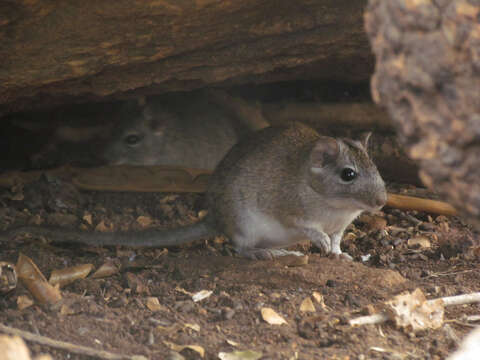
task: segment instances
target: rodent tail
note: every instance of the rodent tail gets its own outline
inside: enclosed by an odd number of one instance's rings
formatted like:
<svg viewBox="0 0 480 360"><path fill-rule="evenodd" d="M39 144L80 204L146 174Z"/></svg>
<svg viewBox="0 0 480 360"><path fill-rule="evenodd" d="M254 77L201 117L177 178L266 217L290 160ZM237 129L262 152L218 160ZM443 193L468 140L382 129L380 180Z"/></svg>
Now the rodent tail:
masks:
<svg viewBox="0 0 480 360"><path fill-rule="evenodd" d="M6 230L0 236L0 240L4 241L18 235L28 233L36 235L40 235L56 242L69 242L81 243L98 246L114 245L141 247L169 247L183 244L206 237L216 236L216 232L208 222L204 219L194 224L170 229L149 229L138 231L116 232L96 232L84 231L73 229L68 229L58 226L22 226Z"/></svg>

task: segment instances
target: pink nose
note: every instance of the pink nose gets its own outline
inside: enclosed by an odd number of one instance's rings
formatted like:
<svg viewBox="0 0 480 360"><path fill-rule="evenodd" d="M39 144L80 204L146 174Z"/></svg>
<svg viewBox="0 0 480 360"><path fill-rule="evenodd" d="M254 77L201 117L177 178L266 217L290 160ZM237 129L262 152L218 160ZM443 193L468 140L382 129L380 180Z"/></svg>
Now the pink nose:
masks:
<svg viewBox="0 0 480 360"><path fill-rule="evenodd" d="M375 206L382 207L386 204L387 200L387 193L385 190L378 193L374 200L375 204Z"/></svg>

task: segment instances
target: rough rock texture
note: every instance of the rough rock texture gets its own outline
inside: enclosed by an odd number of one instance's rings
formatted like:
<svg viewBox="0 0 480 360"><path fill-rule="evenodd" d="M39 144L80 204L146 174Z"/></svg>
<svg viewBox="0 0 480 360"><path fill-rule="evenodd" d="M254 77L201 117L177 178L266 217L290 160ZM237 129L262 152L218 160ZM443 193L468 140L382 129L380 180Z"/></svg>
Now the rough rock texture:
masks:
<svg viewBox="0 0 480 360"><path fill-rule="evenodd" d="M410 157L420 161L422 170L420 175L425 184L443 194L456 206L464 212L475 225L480 226L480 0L433 0L370 0L365 17L366 28L376 57L376 69L372 81L372 92L375 101L385 106L399 129Z"/></svg>
<svg viewBox="0 0 480 360"><path fill-rule="evenodd" d="M42 106L120 97L135 89L148 89L155 92L192 89L210 84L240 84L308 78L356 81L368 79L373 67L373 60L363 28L362 13L366 1L310 0L141 0L95 1L34 0L12 1L0 1L0 116L14 111L29 110Z"/></svg>

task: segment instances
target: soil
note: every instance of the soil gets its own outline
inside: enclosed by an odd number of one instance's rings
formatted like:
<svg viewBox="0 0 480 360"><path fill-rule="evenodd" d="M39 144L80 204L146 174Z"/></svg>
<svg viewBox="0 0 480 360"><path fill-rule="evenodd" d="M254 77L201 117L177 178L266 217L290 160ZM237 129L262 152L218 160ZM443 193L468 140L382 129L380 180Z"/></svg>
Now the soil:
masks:
<svg viewBox="0 0 480 360"><path fill-rule="evenodd" d="M56 339L125 355L142 355L150 359L199 359L201 355L190 349L172 351L172 345L197 345L205 350L205 359L219 359L219 353L240 350L252 350L262 353L262 359L443 359L457 348L458 342L473 326L463 316L480 313L480 304L446 307L444 326L435 330L426 330L416 334L398 329L391 323L351 327L347 320L372 312L374 307L402 292L420 288L428 299L480 291L480 269L479 234L457 219L386 208L378 214L361 216L347 229L342 248L354 257L354 261L334 259L325 256L307 243L294 247L308 255L308 263L301 264L290 258L282 258L270 261L255 261L237 257L228 240L221 238L209 239L170 249L97 248L76 244L57 244L41 238L23 236L0 243L0 261L16 262L20 253L29 256L47 277L54 270L81 264L93 264L96 269L105 263L114 263L118 268L116 274L103 278L86 278L61 287L61 305L33 305L19 311L17 300L20 295L33 296L20 284L11 292L0 296L0 323ZM44 178L34 183L0 192L0 229L22 224L53 224L90 230L140 230L145 227L171 227L196 221L204 210L201 195L187 194L79 192L69 184L50 178ZM27 342L32 354L48 353L55 359L90 359L90 357ZM262 319L261 308L272 308L287 321L282 325L271 325ZM299 305L309 297L315 306L315 312L302 312ZM395 186L395 191L427 195L423 189ZM213 291L210 296L198 302L192 301L192 295L202 290ZM416 237L424 238L423 247L416 247L407 241ZM151 307L151 297L158 298L159 304Z"/></svg>

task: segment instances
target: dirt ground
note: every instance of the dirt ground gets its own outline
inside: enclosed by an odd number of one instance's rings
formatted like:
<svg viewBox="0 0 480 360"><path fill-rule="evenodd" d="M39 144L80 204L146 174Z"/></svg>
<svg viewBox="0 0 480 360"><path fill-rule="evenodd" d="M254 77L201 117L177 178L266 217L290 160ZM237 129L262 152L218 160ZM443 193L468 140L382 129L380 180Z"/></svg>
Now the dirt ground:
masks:
<svg viewBox="0 0 480 360"><path fill-rule="evenodd" d="M429 299L480 291L480 268L479 235L457 219L385 208L380 214L361 216L346 232L342 248L354 257L354 262L327 258L307 243L295 247L308 255L308 264L289 263L287 258L270 261L253 261L237 257L227 240L220 238L205 240L177 248L165 249L97 248L73 244L54 244L46 239L22 236L0 243L0 261L16 262L20 253L28 255L48 278L52 270L89 263L96 269L105 263L114 263L119 269L114 275L96 279L88 277L63 287L61 306L34 305L18 310L17 300L20 295L32 296L22 285L8 294L0 295L0 323L56 339L124 355L142 355L151 359L199 359L201 355L190 349L173 351L176 345L197 345L205 350L204 359L218 359L220 351L251 350L262 354L262 359L443 359L457 347L459 341L474 325L465 320L464 315L480 314L480 304L447 307L443 328L414 334L403 332L390 323L352 328L348 323L349 319L368 313L368 309L406 290L422 289ZM144 227L168 227L195 221L203 210L202 195L79 192L70 185L51 178L44 178L32 184L0 192L0 229L23 224L54 224L85 229L139 230ZM32 354L48 353L55 359L91 359L89 357L27 342ZM272 308L287 321L285 325L271 325L262 319L261 308ZM210 296L198 302L192 301L192 295L202 290L213 291ZM311 298L315 312L302 312L299 307L306 298ZM424 195L424 190L395 186L396 191ZM408 239L423 238L420 247ZM158 298L158 304L152 303L151 297Z"/></svg>

